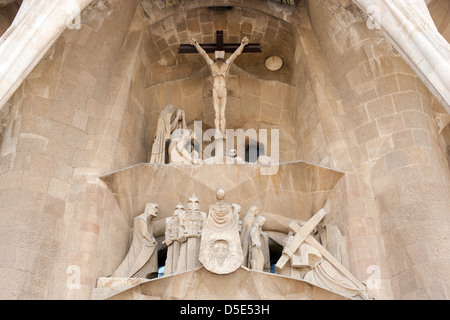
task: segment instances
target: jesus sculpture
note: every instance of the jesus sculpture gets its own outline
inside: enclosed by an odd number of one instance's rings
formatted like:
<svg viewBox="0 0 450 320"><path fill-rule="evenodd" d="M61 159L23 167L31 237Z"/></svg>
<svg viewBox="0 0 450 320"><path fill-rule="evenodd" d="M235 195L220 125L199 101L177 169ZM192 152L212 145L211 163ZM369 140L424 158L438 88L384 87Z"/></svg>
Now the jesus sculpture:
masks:
<svg viewBox="0 0 450 320"><path fill-rule="evenodd" d="M191 44L194 45L198 52L205 60L210 67L213 78L213 101L215 112L215 129L225 137L226 125L225 111L227 100L227 95L226 80L228 76L230 68L235 59L242 53L245 47L249 42L248 38L244 37L241 42L241 44L235 52L226 60L224 59L225 51L215 51L215 60L211 59L203 48L198 43L196 39L191 39Z"/></svg>

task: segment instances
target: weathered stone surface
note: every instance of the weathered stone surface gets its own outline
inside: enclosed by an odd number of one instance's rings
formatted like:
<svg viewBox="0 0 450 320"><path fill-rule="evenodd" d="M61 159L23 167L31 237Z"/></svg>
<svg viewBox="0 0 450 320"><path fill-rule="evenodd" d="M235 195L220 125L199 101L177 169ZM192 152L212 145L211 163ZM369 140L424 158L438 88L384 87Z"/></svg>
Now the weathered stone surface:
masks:
<svg viewBox="0 0 450 320"><path fill-rule="evenodd" d="M228 274L233 272L239 268L243 262L243 256L239 232L239 218L240 206L236 204L231 205L225 201L225 190L219 186L216 192L216 201L210 205L208 215L204 223L201 240L199 260L208 271L218 274Z"/></svg>
<svg viewBox="0 0 450 320"><path fill-rule="evenodd" d="M215 201L214 195L218 185L222 186L227 192L228 201L239 204L242 208L240 218L254 205L258 206L260 213L266 216L265 228L272 230L287 230L282 222L291 219L308 220L310 216L323 207L327 198L336 184L342 177L343 173L300 161L279 164L279 169L276 176L266 176L258 174L258 164L211 165L174 167L167 165L159 165L143 164L118 171L102 177L115 196L121 209L130 215L129 219L142 211L148 199L159 199L159 210L158 219L161 223L156 222L155 233L159 237L164 231L156 225L163 225L165 218L171 217L176 205L194 194L200 199L200 211L209 212L209 204ZM177 188L176 185L183 185L183 188ZM267 217L265 213L272 214Z"/></svg>
<svg viewBox="0 0 450 320"><path fill-rule="evenodd" d="M113 287L109 289L102 287L93 290L93 298L112 300L125 300L138 297L143 300L166 299L183 299L188 300L192 299L221 300L292 300L347 300L349 299L303 281L276 275L254 271L241 267L237 271L227 275L219 275L211 273L202 267L195 270L159 279L149 280L134 285L130 288ZM185 284L180 287L180 283Z"/></svg>
<svg viewBox="0 0 450 320"><path fill-rule="evenodd" d="M87 299L99 278L109 276L123 260L131 244L133 220L149 201L162 202L155 228L159 248L163 254L164 223L178 203L196 193L204 212L214 200L214 189L219 185L226 187L228 201L242 205L241 216L254 205L266 219L263 228L270 236L272 249L281 243L292 220L307 220L328 201L330 222L342 230L348 250L348 268L360 282L368 283L368 291L377 299L448 299L450 290L448 249L450 182L450 128L447 117L448 73L448 0L429 0L430 18L423 0L399 1L355 0L305 0L292 7L279 1L241 0L208 1L213 5L233 5L234 9L224 12L210 11L198 1L179 1L168 7L165 0L90 0L36 1L24 0L13 24L12 20L18 11L17 1L0 9L0 31L6 31L0 41L0 138L0 299ZM224 30L226 42L238 42L245 36L262 45L263 54L239 56L230 70L226 116L228 129L279 129L280 166L276 175L262 175L263 161L258 164L203 166L197 168L139 165L149 161L160 112L169 103L184 109L188 128L201 119L204 131L214 127L212 79L200 56L178 56L178 46L194 37L203 43L214 42L214 30ZM382 32L372 26L366 11L373 3L383 8ZM271 56L280 56L285 64L279 71L269 71L263 64ZM157 296L164 289L152 284L148 295ZM286 295L270 287L280 297L289 297L292 287L286 283ZM261 141L249 138L240 145L245 147ZM271 143L263 145L267 157ZM254 294L245 290L237 298ZM218 284L224 279L212 277Z"/></svg>

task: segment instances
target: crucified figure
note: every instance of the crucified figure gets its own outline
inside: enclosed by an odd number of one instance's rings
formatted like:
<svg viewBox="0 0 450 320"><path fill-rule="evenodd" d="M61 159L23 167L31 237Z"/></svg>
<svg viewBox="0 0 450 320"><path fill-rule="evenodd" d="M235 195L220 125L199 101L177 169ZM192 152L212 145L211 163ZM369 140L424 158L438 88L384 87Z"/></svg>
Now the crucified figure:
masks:
<svg viewBox="0 0 450 320"><path fill-rule="evenodd" d="M209 66L214 80L213 85L213 101L215 112L215 126L216 130L225 135L226 127L225 108L226 110L227 96L226 79L228 76L231 65L234 61L243 51L245 47L249 42L248 38L244 37L241 42L241 44L235 52L226 60L224 59L225 51L215 51L215 58L213 61L195 39L191 39L191 44L194 45L198 52L205 60Z"/></svg>

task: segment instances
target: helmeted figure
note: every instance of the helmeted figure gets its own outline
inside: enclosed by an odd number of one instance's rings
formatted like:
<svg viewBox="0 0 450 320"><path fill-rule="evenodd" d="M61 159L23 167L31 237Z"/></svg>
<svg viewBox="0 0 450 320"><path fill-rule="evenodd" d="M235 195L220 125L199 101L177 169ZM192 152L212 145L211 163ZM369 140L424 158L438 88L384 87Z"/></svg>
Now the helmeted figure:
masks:
<svg viewBox="0 0 450 320"><path fill-rule="evenodd" d="M179 254L180 252L180 243L178 242L179 220L179 216L184 213L184 208L180 203L175 207L174 215L166 220L166 226L165 239L163 243L167 245L167 256L164 271L164 275L169 275L176 272Z"/></svg>
<svg viewBox="0 0 450 320"><path fill-rule="evenodd" d="M200 211L199 199L194 195L189 198L187 209L179 218L178 240L180 244L180 251L177 268L177 272L181 272L193 269L201 265L199 261L200 242L204 220L206 219L206 213Z"/></svg>

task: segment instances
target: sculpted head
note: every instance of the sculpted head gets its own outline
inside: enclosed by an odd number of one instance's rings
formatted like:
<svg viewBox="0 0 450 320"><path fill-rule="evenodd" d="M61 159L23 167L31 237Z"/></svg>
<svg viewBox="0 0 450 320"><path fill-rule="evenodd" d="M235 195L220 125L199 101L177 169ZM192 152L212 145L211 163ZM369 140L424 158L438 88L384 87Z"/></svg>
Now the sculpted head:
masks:
<svg viewBox="0 0 450 320"><path fill-rule="evenodd" d="M261 227L263 226L266 220L265 217L261 216L259 216L256 221L257 224Z"/></svg>
<svg viewBox="0 0 450 320"><path fill-rule="evenodd" d="M145 213L147 213L147 215L155 217L157 216L158 208L158 204L156 203L147 203L145 207Z"/></svg>
<svg viewBox="0 0 450 320"><path fill-rule="evenodd" d="M184 212L184 207L180 202L176 207L174 213L175 216L179 216L180 213Z"/></svg>
<svg viewBox="0 0 450 320"><path fill-rule="evenodd" d="M167 104L166 106L161 112L160 116L161 116L165 115L169 113L173 113L175 109L174 105L172 104Z"/></svg>
<svg viewBox="0 0 450 320"><path fill-rule="evenodd" d="M254 206L253 206L249 209L249 213L254 217L256 217L259 213L259 211L258 207Z"/></svg>
<svg viewBox="0 0 450 320"><path fill-rule="evenodd" d="M217 188L216 192L216 196L217 200L224 200L225 196L225 192L224 188L220 187L218 188Z"/></svg>

